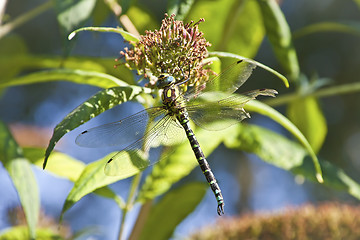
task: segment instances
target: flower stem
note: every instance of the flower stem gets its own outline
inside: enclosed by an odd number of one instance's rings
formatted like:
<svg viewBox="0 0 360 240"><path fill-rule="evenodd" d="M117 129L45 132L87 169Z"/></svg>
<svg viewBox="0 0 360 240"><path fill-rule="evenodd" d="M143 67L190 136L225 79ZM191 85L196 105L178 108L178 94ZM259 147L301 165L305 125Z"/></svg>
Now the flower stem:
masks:
<svg viewBox="0 0 360 240"><path fill-rule="evenodd" d="M130 210L133 205L134 199L135 194L138 188L142 174L142 172L138 173L140 174L135 175L135 177L133 178L129 194L127 199L125 208L123 209L123 213L120 221L120 225L118 237L118 240L122 240L123 239L124 229L126 217L128 210Z"/></svg>

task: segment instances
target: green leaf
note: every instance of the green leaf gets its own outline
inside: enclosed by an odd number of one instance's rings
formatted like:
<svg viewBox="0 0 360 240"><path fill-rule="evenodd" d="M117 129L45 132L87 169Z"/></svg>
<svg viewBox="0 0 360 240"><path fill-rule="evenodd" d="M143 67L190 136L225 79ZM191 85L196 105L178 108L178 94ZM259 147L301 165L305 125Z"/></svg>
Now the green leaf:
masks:
<svg viewBox="0 0 360 240"><path fill-rule="evenodd" d="M102 58L100 59L88 57L70 57L65 60L60 57L54 57L30 55L18 54L20 55L0 55L0 69L2 73L9 72L10 75L4 74L0 74L0 85L4 82L8 84L13 80L9 80L9 78L13 77L21 71L44 69L63 67L65 69L72 69L106 73L117 77L130 84L134 84L134 77L132 72L123 65L125 64L118 65L114 68L115 59L108 59ZM107 85L105 87L114 86L113 77L109 77L111 78L100 84L102 86ZM71 81L73 81L68 77L64 77ZM97 87L98 83L93 82ZM119 81L116 79L115 83ZM105 77L100 75L101 78Z"/></svg>
<svg viewBox="0 0 360 240"><path fill-rule="evenodd" d="M306 97L290 102L287 106L287 115L291 121L295 124L304 135L314 150L314 152L318 152L320 149L325 139L327 131L327 127L326 120L324 116L316 98L312 97Z"/></svg>
<svg viewBox="0 0 360 240"><path fill-rule="evenodd" d="M147 92L149 90L147 89L136 86L128 86L124 87L115 87L107 89L102 90L97 93L75 109L70 113L55 127L52 138L51 138L45 154L44 167L45 168L48 158L51 152L54 148L56 143L60 139L68 132L72 130L105 111L112 108L117 105L133 99L137 96L143 92Z"/></svg>
<svg viewBox="0 0 360 240"><path fill-rule="evenodd" d="M186 17L194 3L194 0L170 0L169 2L168 0L167 12L169 15L174 14L175 14L175 16L176 20L180 20L181 21Z"/></svg>
<svg viewBox="0 0 360 240"><path fill-rule="evenodd" d="M209 56L215 56L220 57L233 58L239 60L243 60L247 62L252 63L261 68L273 74L283 81L286 87L289 87L289 83L286 77L281 74L273 69L263 64L251 59L235 54L226 52L209 52Z"/></svg>
<svg viewBox="0 0 360 240"><path fill-rule="evenodd" d="M104 24L105 20L110 16L111 12L109 8L105 3L104 1L96 1L96 4L94 8L93 14L93 24L91 25L98 26Z"/></svg>
<svg viewBox="0 0 360 240"><path fill-rule="evenodd" d="M360 23L358 22L352 22L348 21L350 22L321 22L309 25L302 28L293 32L293 39L295 39L303 37L311 34L323 32L337 32L349 34L354 35L360 37Z"/></svg>
<svg viewBox="0 0 360 240"><path fill-rule="evenodd" d="M230 51L250 58L255 56L262 41L264 36L264 29L259 8L256 2L252 1L222 0L217 1L196 1L186 20L187 21L193 20L197 21L200 16L205 19L205 22L200 24L199 29L204 32L204 36L212 45L214 50L225 51Z"/></svg>
<svg viewBox="0 0 360 240"><path fill-rule="evenodd" d="M77 180L80 176L82 172L86 165L82 162L66 154L58 152L53 152L49 158L49 163L47 166L47 171L51 172L57 176L63 177L73 182ZM32 148L24 148L24 157L28 159L31 163L41 168L43 163L45 148Z"/></svg>
<svg viewBox="0 0 360 240"><path fill-rule="evenodd" d="M83 197L88 194L96 190L97 189L101 188L110 184L129 177L135 175L136 173L129 174L125 173L119 173L119 176L107 176L104 172L104 168L109 159L115 154L113 153L106 156L100 160L93 162L86 166L80 177L77 180L74 185L67 197L62 210L61 216L78 201ZM103 192L104 195L108 194L108 192L106 193Z"/></svg>
<svg viewBox="0 0 360 240"><path fill-rule="evenodd" d="M198 164L195 156L188 141L184 141L181 145L177 146L173 152L165 159L154 165L153 169L150 175L148 175L138 195L138 201L143 202L153 198L164 193L176 182L191 172ZM221 131L211 132L199 128L195 129L195 134L206 157L219 146L218 145L231 133L231 127ZM198 173L201 174L200 168Z"/></svg>
<svg viewBox="0 0 360 240"><path fill-rule="evenodd" d="M295 125L288 119L280 113L274 109L265 104L255 100L253 100L246 104L244 108L245 109L250 111L254 111L263 115L267 116L275 121L281 125L296 137L300 142L307 150L312 158L316 171L316 177L321 184L323 181L322 172L318 159L311 146L305 137Z"/></svg>
<svg viewBox="0 0 360 240"><path fill-rule="evenodd" d="M163 239L170 239L175 229L179 224L183 220L193 211L203 198L208 188L209 188L207 184L201 183L191 183L178 188L173 190L168 193L151 209L145 224L142 233L141 231L140 239L152 240Z"/></svg>
<svg viewBox="0 0 360 240"><path fill-rule="evenodd" d="M17 226L9 228L8 228L1 232L0 233L0 240L20 240L31 239L31 237L27 228L23 226ZM51 239L55 240L59 240L66 239L59 235L60 234L54 233L51 229L39 228L41 229L36 229L36 239L39 240L51 240Z"/></svg>
<svg viewBox="0 0 360 240"><path fill-rule="evenodd" d="M33 73L20 77L3 81L0 83L0 87L18 86L18 85L38 83L42 82L57 81L69 81L75 83L83 84L87 84L95 86L102 88L108 88L116 86L126 86L127 84L119 79L108 74L91 71L87 71L76 69L54 69L52 70L46 70Z"/></svg>
<svg viewBox="0 0 360 240"><path fill-rule="evenodd" d="M239 124L236 129L233 130L233 134L229 135L224 142L225 146L229 148L247 151L247 152L256 154L265 161L280 168L293 172L295 174L300 174L313 181L317 180L315 177L316 171L312 161L308 155L308 151L303 147L297 143L290 140L274 132L258 126L247 124ZM321 167L323 171L324 185L334 189L345 191L360 200L360 186L342 170L325 161L321 161Z"/></svg>
<svg viewBox="0 0 360 240"><path fill-rule="evenodd" d="M18 63L13 64L10 68L7 63L9 62L8 56L16 56L23 55L27 53L27 48L23 39L16 35L10 35L0 39L0 72L1 72L0 76L0 80L14 77L20 72L21 68Z"/></svg>
<svg viewBox="0 0 360 240"><path fill-rule="evenodd" d="M290 77L291 80L297 80L299 76L299 66L296 51L293 46L290 29L284 16L278 4L275 0L258 0L259 5L263 16L263 21L266 31L268 37L277 58L280 63Z"/></svg>
<svg viewBox="0 0 360 240"><path fill-rule="evenodd" d="M13 138L9 130L4 123L0 121L0 160L8 172L16 189L20 199L21 204L24 210L25 215L29 228L30 236L35 239L36 235L35 231L38 220L40 205L38 186L30 165L28 161L23 157L22 150L17 144Z"/></svg>
<svg viewBox="0 0 360 240"><path fill-rule="evenodd" d="M138 31L139 33L144 34L146 30L152 30L159 29L158 21L156 17L147 9L133 4L134 5L131 5L126 14L132 22Z"/></svg>
<svg viewBox="0 0 360 240"><path fill-rule="evenodd" d="M86 166L83 162L75 159L66 154L58 152L53 152L49 158L49 163L47 166L47 171L58 176L68 179L73 182L77 181L81 175ZM43 163L43 156L46 149L40 148L24 148L24 156L32 163L41 168ZM103 187L94 191L95 194L114 200L118 204L120 208L124 208L124 204L121 198L116 195L112 190L107 187Z"/></svg>
<svg viewBox="0 0 360 240"><path fill-rule="evenodd" d="M70 32L72 30L77 27L89 18L96 4L96 0L55 0L55 8L57 15L57 19L60 25L66 32Z"/></svg>
<svg viewBox="0 0 360 240"><path fill-rule="evenodd" d="M130 33L126 31L121 28L103 27L85 27L76 30L70 33L68 37L69 40L72 40L78 32L85 31L104 32L108 32L117 33L121 35L126 41L138 42L139 40L139 38Z"/></svg>

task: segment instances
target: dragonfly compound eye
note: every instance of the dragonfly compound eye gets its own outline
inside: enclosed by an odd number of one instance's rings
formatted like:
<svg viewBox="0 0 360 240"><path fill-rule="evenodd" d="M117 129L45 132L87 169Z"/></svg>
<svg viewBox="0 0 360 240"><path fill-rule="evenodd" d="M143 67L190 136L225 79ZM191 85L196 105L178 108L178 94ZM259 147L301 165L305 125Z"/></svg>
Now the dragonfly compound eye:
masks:
<svg viewBox="0 0 360 240"><path fill-rule="evenodd" d="M159 88L163 88L175 83L175 78L173 76L167 75L160 75L157 82L157 87Z"/></svg>

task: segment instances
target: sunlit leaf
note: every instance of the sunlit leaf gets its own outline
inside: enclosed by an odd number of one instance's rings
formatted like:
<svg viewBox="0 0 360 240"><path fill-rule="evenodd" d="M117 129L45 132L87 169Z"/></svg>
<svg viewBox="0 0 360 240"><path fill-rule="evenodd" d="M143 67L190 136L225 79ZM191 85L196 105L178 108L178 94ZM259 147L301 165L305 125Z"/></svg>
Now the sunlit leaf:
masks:
<svg viewBox="0 0 360 240"><path fill-rule="evenodd" d="M86 166L83 162L75 159L66 154L58 152L53 152L49 158L49 163L46 170L54 175L59 177L63 177L73 182L77 181L81 175ZM41 168L43 163L43 158L45 150L44 148L24 148L24 157L28 159L32 163ZM117 196L112 190L107 187L103 187L94 191L95 194L114 200L121 208L124 206L122 199Z"/></svg>
<svg viewBox="0 0 360 240"><path fill-rule="evenodd" d="M113 33L117 33L121 35L124 39L125 40L129 41L138 42L139 40L137 37L130 33L126 31L121 28L103 27L85 27L76 30L70 33L68 37L69 40L73 39L78 32L85 31L104 32Z"/></svg>
<svg viewBox="0 0 360 240"><path fill-rule="evenodd" d="M245 105L245 109L250 111L254 111L263 115L267 116L275 121L281 125L296 137L304 147L305 147L312 158L316 171L316 177L321 184L323 181L322 172L318 159L311 146L305 137L295 125L288 119L280 113L274 109L265 104L258 101L254 100Z"/></svg>
<svg viewBox="0 0 360 240"><path fill-rule="evenodd" d="M82 162L66 154L58 152L53 152L49 158L49 161L47 165L47 171L57 176L66 178L73 182L77 180L81 174L86 165ZM28 159L31 163L41 168L43 163L45 148L24 148L24 157Z"/></svg>
<svg viewBox="0 0 360 240"><path fill-rule="evenodd" d="M40 205L38 186L30 165L28 161L23 157L22 150L17 144L13 138L9 130L3 122L0 122L0 160L8 172L16 189L22 206L24 210L25 215L27 222L29 228L30 236L35 239L36 232L35 231L38 220Z"/></svg>
<svg viewBox="0 0 360 240"><path fill-rule="evenodd" d="M17 56L26 54L27 50L25 43L23 39L16 35L10 35L0 39L0 72L1 72L0 76L0 80L14 77L20 72L21 68L21 66L14 64L12 66L8 66L7 64L9 60L8 57L11 56Z"/></svg>
<svg viewBox="0 0 360 240"><path fill-rule="evenodd" d="M252 63L261 68L273 74L283 81L286 87L289 87L289 83L286 77L281 74L275 70L263 64L251 59L235 54L231 53L223 52L209 52L210 57L211 56L224 57L229 58L233 58L239 60L243 60L247 62Z"/></svg>
<svg viewBox="0 0 360 240"><path fill-rule="evenodd" d="M9 228L8 228L1 232L0 233L0 240L20 240L31 239L31 237L27 228L23 226L17 226ZM58 234L53 232L50 228L46 229L44 228L39 228L41 229L36 229L36 239L42 240L53 239L59 240L66 239L64 238Z"/></svg>
<svg viewBox="0 0 360 240"><path fill-rule="evenodd" d="M150 10L137 5L133 4L128 10L126 14L132 22L140 34L145 34L146 29L147 30L154 30L159 28L158 20L156 18Z"/></svg>
<svg viewBox="0 0 360 240"><path fill-rule="evenodd" d="M212 45L213 50L234 52L250 58L255 56L262 41L264 36L264 29L259 8L255 1L220 0L218 1L196 1L185 21L188 22L192 20L197 21L200 16L205 19L205 22L200 24L199 29L204 32L204 36Z"/></svg>
<svg viewBox="0 0 360 240"><path fill-rule="evenodd" d="M146 180L139 193L137 200L142 202L153 198L165 192L176 182L191 172L198 164L195 156L188 141L186 141L175 148L175 151L170 154L168 158L161 161L153 167L151 174L147 176ZM222 131L211 132L198 128L197 127L195 134L205 155L208 156L231 132L231 128L228 128ZM199 168L199 174L201 174L201 170Z"/></svg>
<svg viewBox="0 0 360 240"><path fill-rule="evenodd" d="M168 193L151 209L142 232L141 231L140 239L152 240L165 239L170 239L175 229L179 224L183 220L192 212L201 201L205 194L208 188L209 188L207 184L201 183L191 183L178 188L173 190Z"/></svg>
<svg viewBox="0 0 360 240"><path fill-rule="evenodd" d="M169 15L174 14L175 14L176 20L180 20L181 21L186 17L188 13L191 9L192 5L194 4L194 0L170 0L171 1L168 1L167 12Z"/></svg>
<svg viewBox="0 0 360 240"><path fill-rule="evenodd" d="M133 99L140 94L147 91L145 88L134 86L127 86L125 87L116 87L102 90L97 93L75 109L70 113L55 127L52 138L51 138L45 154L44 167L45 168L48 158L51 152L54 148L56 143L60 139L68 132L72 130L105 111L114 107L117 105Z"/></svg>
<svg viewBox="0 0 360 240"><path fill-rule="evenodd" d="M285 137L264 128L257 126L248 124L246 125L240 124L235 128L233 129L233 133L226 138L224 142L225 146L229 148L241 150L258 155L264 161L283 169L302 175L308 179L313 181L317 181L315 168L307 150L299 144L290 140ZM325 161L321 161L321 168L323 172L324 185L334 189L345 191L360 200L360 185L352 179L342 170Z"/></svg>
<svg viewBox="0 0 360 240"><path fill-rule="evenodd" d="M125 86L128 84L113 76L103 73L96 72L92 71L87 71L76 69L53 69L51 70L45 70L29 74L19 77L5 80L0 83L0 87L5 87L14 86L37 83L55 81L69 81L74 83L85 84L96 86L102 88L108 88L116 86Z"/></svg>
<svg viewBox="0 0 360 240"><path fill-rule="evenodd" d="M89 57L69 57L65 60L60 57L56 57L32 55L0 55L0 69L3 74L0 75L0 84L11 82L10 78L15 76L21 71L34 70L38 70L61 67L65 69L69 69L89 71L93 72L106 73L112 75L112 79L116 77L130 84L134 84L134 77L131 71L122 64L114 68L115 63L114 59L102 58L101 59ZM103 83L99 86L114 86L114 82L106 80L109 85ZM5 75L6 71L12 74L10 75ZM70 77L63 79L71 81ZM98 83L94 82L97 87Z"/></svg>
<svg viewBox="0 0 360 240"><path fill-rule="evenodd" d="M258 0L259 5L263 16L263 21L266 31L267 35L272 46L275 54L278 60L289 76L292 80L296 80L299 76L299 66L296 51L293 46L290 29L286 20L278 4L275 0Z"/></svg>
<svg viewBox="0 0 360 240"><path fill-rule="evenodd" d="M104 172L104 168L107 162L114 154L114 152L104 157L103 159L93 162L86 166L80 177L78 178L69 194L68 195L64 204L61 215L63 216L64 213L83 197L88 194L98 189L125 178L135 175L136 173L129 174L125 172L121 173L117 176L107 176ZM105 194L103 189L101 190L104 195L108 194L109 192ZM131 169L131 166L127 167ZM126 162L123 163L126 164Z"/></svg>
<svg viewBox="0 0 360 240"><path fill-rule="evenodd" d="M110 17L111 13L110 9L109 8L105 3L104 1L96 1L96 4L94 8L93 15L93 21L94 19L93 25L95 26L99 26L103 24L108 17Z"/></svg>
<svg viewBox="0 0 360 240"><path fill-rule="evenodd" d="M57 14L57 19L60 25L65 31L65 32L69 32L81 24L89 18L95 6L96 0L55 0L55 10Z"/></svg>
<svg viewBox="0 0 360 240"><path fill-rule="evenodd" d="M327 131L327 127L326 120L318 103L317 99L313 97L308 97L296 100L289 103L287 107L287 115L291 121L295 124L304 135L316 153L319 151L325 139Z"/></svg>
<svg viewBox="0 0 360 240"><path fill-rule="evenodd" d="M293 32L293 37L294 39L303 37L311 34L323 32L336 32L349 34L354 35L360 37L360 22L318 22L320 23L315 23L304 27L300 29Z"/></svg>

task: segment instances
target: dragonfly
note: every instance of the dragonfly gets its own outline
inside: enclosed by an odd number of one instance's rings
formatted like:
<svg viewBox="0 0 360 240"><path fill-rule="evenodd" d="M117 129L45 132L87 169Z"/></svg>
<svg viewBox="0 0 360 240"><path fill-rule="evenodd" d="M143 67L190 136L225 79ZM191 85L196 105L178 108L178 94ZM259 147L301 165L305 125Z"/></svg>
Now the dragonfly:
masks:
<svg viewBox="0 0 360 240"><path fill-rule="evenodd" d="M136 171L144 169L167 157L164 153L160 158L154 159L139 157L149 152L151 148L156 148L162 146L170 146L182 142L186 136L202 171L216 198L218 216L224 214L224 199L219 185L202 150L190 124L190 119L197 125L208 130L218 130L226 128L251 116L243 108L246 103L260 95L274 97L277 92L272 89L258 89L241 94L233 94L249 77L256 65L250 62L239 60L228 67L220 74L208 81L196 87L191 87L183 92L180 87L189 80L189 76L185 79L176 79L169 74L164 73L158 77L157 86L162 92L161 97L162 105L145 109L119 121L92 128L83 132L75 139L78 146L92 147L120 146L121 150L108 160L104 170L106 175L115 176L122 172L128 172L129 176ZM136 167L131 169L127 167L129 162ZM211 124L219 121L220 124Z"/></svg>

